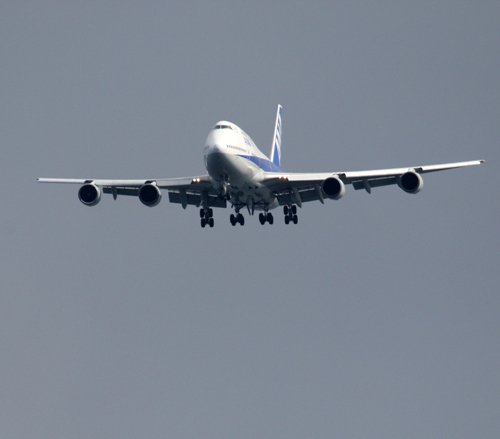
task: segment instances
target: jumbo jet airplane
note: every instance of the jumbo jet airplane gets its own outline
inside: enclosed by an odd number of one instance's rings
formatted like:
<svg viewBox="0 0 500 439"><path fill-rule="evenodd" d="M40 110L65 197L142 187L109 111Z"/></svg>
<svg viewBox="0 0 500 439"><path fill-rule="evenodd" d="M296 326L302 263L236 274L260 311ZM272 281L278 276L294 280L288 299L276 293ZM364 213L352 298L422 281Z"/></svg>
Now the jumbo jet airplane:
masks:
<svg viewBox="0 0 500 439"><path fill-rule="evenodd" d="M396 184L406 193L417 194L423 187L422 174L437 171L479 165L485 161L480 160L433 165L417 166L377 170L316 173L290 173L281 171L282 118L282 106L278 105L271 151L269 158L259 150L248 134L232 122L220 121L211 129L205 142L204 153L205 164L208 174L182 178L157 178L116 180L87 178L79 179L39 178L38 182L80 184L78 195L80 201L87 206L94 206L100 202L102 193L112 194L115 201L118 195L137 196L144 206L154 207L162 200L162 190L168 192L169 202L181 204L184 209L190 204L200 208L201 227L214 227L213 207L226 208L229 204L235 212L230 214L230 224L244 226L245 220L241 210L246 207L250 216L259 211L259 221L263 226L266 222L273 225L274 219L271 210L282 205L285 224L298 223L297 208L310 201L338 200L344 196L346 185L352 185L355 190L365 189L369 194L376 187Z"/></svg>

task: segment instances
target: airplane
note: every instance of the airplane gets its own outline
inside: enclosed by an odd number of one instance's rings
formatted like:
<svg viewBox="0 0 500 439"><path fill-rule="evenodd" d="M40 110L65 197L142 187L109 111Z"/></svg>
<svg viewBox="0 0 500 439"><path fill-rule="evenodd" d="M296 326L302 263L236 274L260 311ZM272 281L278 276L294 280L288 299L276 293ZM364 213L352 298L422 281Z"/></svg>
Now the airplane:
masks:
<svg viewBox="0 0 500 439"><path fill-rule="evenodd" d="M208 133L203 152L207 174L181 178L103 179L85 178L81 179L37 178L40 183L60 183L79 184L78 197L85 206L95 206L100 202L102 193L109 194L116 200L118 195L136 196L144 206L153 207L160 203L163 191L167 192L169 201L181 205L184 209L191 205L199 208L201 227L214 227L213 208L225 208L229 206L235 211L229 215L231 226L246 224L242 211L246 206L249 216L258 211L260 224L274 224L272 210L282 205L285 224L298 224L297 207L301 208L305 202L318 201L324 204L325 199L340 200L345 194L347 185L351 185L356 190L364 190L370 194L373 188L390 185L396 185L408 194L416 194L424 188L422 174L450 169L480 165L485 160L479 160L432 165L415 166L376 170L311 173L284 172L281 168L282 148L282 121L283 107L278 104L272 144L269 158L259 149L248 134L235 124L227 121L218 121Z"/></svg>

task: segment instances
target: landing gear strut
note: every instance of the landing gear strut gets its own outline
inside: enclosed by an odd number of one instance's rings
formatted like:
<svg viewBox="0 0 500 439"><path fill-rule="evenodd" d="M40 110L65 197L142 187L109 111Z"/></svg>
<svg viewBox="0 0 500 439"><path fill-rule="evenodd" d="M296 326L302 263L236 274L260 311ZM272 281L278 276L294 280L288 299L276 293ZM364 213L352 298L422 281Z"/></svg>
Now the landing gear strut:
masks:
<svg viewBox="0 0 500 439"><path fill-rule="evenodd" d="M244 226L245 221L243 216L242 214L238 212L236 215L232 214L230 216L230 221L232 226L234 226L238 223L242 226Z"/></svg>
<svg viewBox="0 0 500 439"><path fill-rule="evenodd" d="M201 208L200 211L200 215L201 221L200 219L201 227L204 228L208 224L210 228L214 227L213 208Z"/></svg>
<svg viewBox="0 0 500 439"><path fill-rule="evenodd" d="M284 220L287 225L291 222L295 224L299 223L298 222L297 210L297 206L293 205L289 206L285 205L283 208L284 216L285 214Z"/></svg>

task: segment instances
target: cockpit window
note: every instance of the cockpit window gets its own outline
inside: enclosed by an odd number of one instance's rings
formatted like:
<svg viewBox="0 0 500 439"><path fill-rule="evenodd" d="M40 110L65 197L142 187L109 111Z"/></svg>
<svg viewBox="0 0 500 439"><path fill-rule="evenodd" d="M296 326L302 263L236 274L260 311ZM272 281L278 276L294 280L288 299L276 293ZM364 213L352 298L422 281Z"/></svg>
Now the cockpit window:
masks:
<svg viewBox="0 0 500 439"><path fill-rule="evenodd" d="M233 129L230 126L226 125L217 125L213 128L216 129Z"/></svg>

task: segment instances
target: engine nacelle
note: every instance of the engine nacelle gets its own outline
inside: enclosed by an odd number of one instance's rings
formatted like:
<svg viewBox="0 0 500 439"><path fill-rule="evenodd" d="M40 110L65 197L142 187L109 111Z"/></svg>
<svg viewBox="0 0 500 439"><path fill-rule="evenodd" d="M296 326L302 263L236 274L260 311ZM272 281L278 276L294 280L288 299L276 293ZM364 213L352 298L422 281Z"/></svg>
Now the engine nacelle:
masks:
<svg viewBox="0 0 500 439"><path fill-rule="evenodd" d="M332 176L324 180L322 184L322 189L326 196L331 199L338 200L345 195L345 186L343 182L336 176Z"/></svg>
<svg viewBox="0 0 500 439"><path fill-rule="evenodd" d="M147 183L139 188L138 196L140 201L145 205L149 207L153 207L159 204L161 200L162 196L160 191L156 184Z"/></svg>
<svg viewBox="0 0 500 439"><path fill-rule="evenodd" d="M84 205L89 206L95 206L100 202L102 193L100 188L96 185L92 183L87 183L80 187L78 194L78 198Z"/></svg>
<svg viewBox="0 0 500 439"><path fill-rule="evenodd" d="M404 191L408 193L415 194L421 191L423 187L423 179L419 174L414 171L409 171L399 176L398 181L398 186Z"/></svg>

